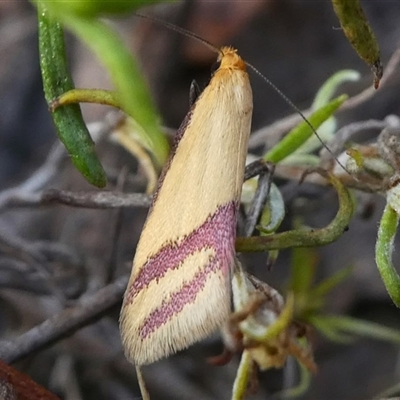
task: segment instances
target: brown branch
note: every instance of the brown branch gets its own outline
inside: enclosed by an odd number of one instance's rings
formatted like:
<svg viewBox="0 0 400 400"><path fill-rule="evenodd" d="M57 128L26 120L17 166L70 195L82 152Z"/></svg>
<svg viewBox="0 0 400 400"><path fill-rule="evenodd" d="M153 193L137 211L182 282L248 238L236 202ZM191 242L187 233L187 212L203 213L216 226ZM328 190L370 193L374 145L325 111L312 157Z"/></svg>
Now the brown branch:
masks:
<svg viewBox="0 0 400 400"><path fill-rule="evenodd" d="M0 360L0 398L6 400L60 400L60 398L32 380L28 375L22 373L6 364Z"/></svg>
<svg viewBox="0 0 400 400"><path fill-rule="evenodd" d="M0 342L0 358L7 363L13 363L26 357L31 354L47 347L66 337L71 335L81 328L95 322L104 316L108 310L117 305L121 300L128 281L128 275L125 275L109 285L98 291L94 294L84 298L76 307L66 309L16 338L7 342Z"/></svg>

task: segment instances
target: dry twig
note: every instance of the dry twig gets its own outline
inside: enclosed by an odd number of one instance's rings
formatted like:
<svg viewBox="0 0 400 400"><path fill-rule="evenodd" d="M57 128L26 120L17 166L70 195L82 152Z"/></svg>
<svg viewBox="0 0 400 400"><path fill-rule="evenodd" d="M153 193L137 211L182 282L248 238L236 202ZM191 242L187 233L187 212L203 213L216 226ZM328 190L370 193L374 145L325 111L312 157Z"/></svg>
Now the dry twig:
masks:
<svg viewBox="0 0 400 400"><path fill-rule="evenodd" d="M128 280L128 275L125 275L102 289L91 295L82 299L78 305L72 308L68 308L64 310L11 341L4 342L0 342L0 358L7 363L13 363L26 357L35 352L51 345L64 338L68 337L81 328L95 322L104 316L109 310L120 302L126 287Z"/></svg>

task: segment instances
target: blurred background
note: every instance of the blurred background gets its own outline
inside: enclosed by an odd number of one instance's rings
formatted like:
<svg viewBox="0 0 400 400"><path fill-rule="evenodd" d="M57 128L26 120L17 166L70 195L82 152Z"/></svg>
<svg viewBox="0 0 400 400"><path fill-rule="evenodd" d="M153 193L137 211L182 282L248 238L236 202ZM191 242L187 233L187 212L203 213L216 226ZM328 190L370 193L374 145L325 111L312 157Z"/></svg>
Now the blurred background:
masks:
<svg viewBox="0 0 400 400"><path fill-rule="evenodd" d="M92 293L129 270L146 213L146 209L92 210L53 205L40 207L0 209L0 334L3 339L12 339L55 314L84 294ZM301 109L308 109L320 85L335 72L344 69L357 69L362 75L361 81L347 86L344 91L352 96L372 84L372 73L354 52L345 38L329 1L273 0L223 1L191 0L144 10L195 33L218 46L231 45L238 48L241 56L256 67L275 84ZM4 191L26 181L45 160L57 139L43 95L39 65L35 11L28 1L0 1L0 190ZM132 399L140 396L133 366L124 359L118 331L119 304L98 322L80 330L72 336L17 363L16 367L65 399ZM130 49L137 54L166 126L176 130L188 110L189 88L193 78L203 87L207 84L215 55L198 43L154 24L131 17L112 21L113 26L121 33ZM400 314L387 295L376 268L374 254L377 226L384 204L381 198L368 199L369 215L359 213L341 240L318 250L318 279L329 276L339 269L351 265L354 273L330 296L327 310L354 316L400 328ZM319 373L313 377L304 399L347 400L370 399L397 383L400 376L399 347L378 341L361 339L349 345L334 344L315 333L313 343ZM234 358L227 366L217 367L207 364L206 357L220 353L222 346L218 335L172 357L145 368L144 374L153 399L229 399L239 357ZM121 147L106 138L98 144L98 153L109 178L108 190L121 189L121 175L125 176L123 192L144 192L145 179L134 158ZM383 66L400 44L400 3L393 1L362 1L363 6L379 42ZM400 70L389 85L362 106L339 114L339 125L370 119L382 119L391 114L400 115ZM111 88L107 74L91 53L69 34L67 40L69 60L76 87ZM253 131L294 112L280 97L255 76L251 76L254 98ZM323 226L334 216L337 206L334 193L324 187L309 191L307 207L302 208L304 220L312 226ZM288 275L289 252L282 252L272 271L266 271L266 255L248 256L242 258L248 270L278 289L283 289ZM75 191L92 189L64 157L48 187ZM289 382L283 371L272 370L259 375L259 390L253 399L270 399ZM82 105L87 123L103 120L111 110L105 106ZM290 215L293 193L285 204Z"/></svg>

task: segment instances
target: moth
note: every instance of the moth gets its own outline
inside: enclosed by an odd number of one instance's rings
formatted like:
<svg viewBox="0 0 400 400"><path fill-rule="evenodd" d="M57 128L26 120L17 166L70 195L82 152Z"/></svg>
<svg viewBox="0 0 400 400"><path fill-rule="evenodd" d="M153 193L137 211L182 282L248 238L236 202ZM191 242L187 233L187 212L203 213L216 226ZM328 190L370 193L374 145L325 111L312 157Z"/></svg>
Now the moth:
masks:
<svg viewBox="0 0 400 400"><path fill-rule="evenodd" d="M224 47L219 50L218 65L209 83L188 112L177 133L171 155L162 172L135 254L131 276L124 297L120 320L121 337L127 358L137 366L148 364L181 350L208 336L222 326L228 319L231 312L231 280L234 266L237 213L241 194L253 107L252 92L245 63L233 47Z"/></svg>

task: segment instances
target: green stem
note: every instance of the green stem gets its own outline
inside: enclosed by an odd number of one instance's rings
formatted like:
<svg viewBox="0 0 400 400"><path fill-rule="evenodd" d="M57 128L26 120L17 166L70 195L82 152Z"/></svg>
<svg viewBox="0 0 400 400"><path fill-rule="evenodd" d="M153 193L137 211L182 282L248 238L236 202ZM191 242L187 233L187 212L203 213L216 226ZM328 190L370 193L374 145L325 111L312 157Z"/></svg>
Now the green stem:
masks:
<svg viewBox="0 0 400 400"><path fill-rule="evenodd" d="M310 247L326 245L334 241L340 237L347 228L353 214L353 203L349 192L345 186L336 178L332 174L327 174L321 170L317 171L323 175L326 175L329 181L336 189L339 199L339 209L334 219L329 225L324 228L311 230L299 229L267 236L249 237L251 238L241 237L237 238L236 243L236 251L241 252L262 252L276 249L280 249L296 247Z"/></svg>
<svg viewBox="0 0 400 400"><path fill-rule="evenodd" d="M395 235L396 234L399 221L399 217L393 208L388 204L386 204L380 223L375 251L376 263L382 279L389 294L396 306L400 308L400 278L392 263L392 255L394 248L393 243Z"/></svg>
<svg viewBox="0 0 400 400"><path fill-rule="evenodd" d="M235 380L233 387L231 400L244 400L247 390L248 384L252 370L253 362L250 354L246 349L242 354L241 360L238 368Z"/></svg>
<svg viewBox="0 0 400 400"><path fill-rule="evenodd" d="M121 108L119 102L118 98L115 91L104 90L100 89L72 89L62 94L50 103L50 108L52 112L57 108L63 106L71 104L83 103L93 103L107 105L117 108Z"/></svg>

